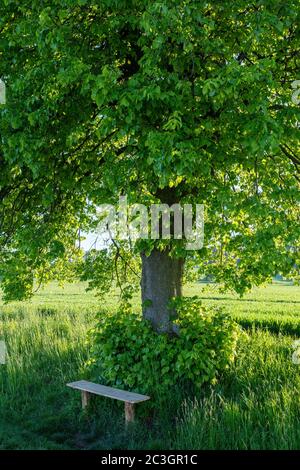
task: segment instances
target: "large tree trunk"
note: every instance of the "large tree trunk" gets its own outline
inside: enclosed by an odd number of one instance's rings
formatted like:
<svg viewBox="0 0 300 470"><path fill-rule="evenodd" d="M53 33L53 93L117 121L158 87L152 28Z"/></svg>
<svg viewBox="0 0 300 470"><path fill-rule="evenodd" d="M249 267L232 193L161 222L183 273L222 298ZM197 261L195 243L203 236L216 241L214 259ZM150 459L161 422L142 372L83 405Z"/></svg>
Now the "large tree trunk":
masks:
<svg viewBox="0 0 300 470"><path fill-rule="evenodd" d="M178 329L172 324L172 320L176 318L176 312L174 308L169 308L168 303L172 297L178 297L182 296L182 283L184 260L180 259L171 258L167 250L162 252L154 249L148 257L143 253L141 254L142 262L142 275L141 284L143 316L150 321L154 329L158 332L178 333Z"/></svg>

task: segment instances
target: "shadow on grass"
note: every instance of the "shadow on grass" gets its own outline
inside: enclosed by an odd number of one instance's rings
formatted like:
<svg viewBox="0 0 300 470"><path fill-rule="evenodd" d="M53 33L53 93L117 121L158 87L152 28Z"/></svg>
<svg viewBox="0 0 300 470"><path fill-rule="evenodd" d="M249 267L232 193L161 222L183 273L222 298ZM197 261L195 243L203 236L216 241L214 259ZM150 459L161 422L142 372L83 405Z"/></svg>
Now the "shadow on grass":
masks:
<svg viewBox="0 0 300 470"><path fill-rule="evenodd" d="M52 314L44 316L37 315L18 323L8 322L5 332L9 354L8 363L0 368L0 448L5 449L210 449L300 449L300 403L299 399L300 379L299 371L290 360L290 337L273 335L268 332L255 331L240 345L236 362L220 379L215 387L207 386L200 390L179 387L172 389L167 397L137 406L137 422L126 431L124 425L124 404L102 397L94 397L87 414L81 410L80 393L65 386L67 382L82 379L90 379L84 367L89 354L85 341L87 328L92 325L82 323L66 316L59 318Z"/></svg>

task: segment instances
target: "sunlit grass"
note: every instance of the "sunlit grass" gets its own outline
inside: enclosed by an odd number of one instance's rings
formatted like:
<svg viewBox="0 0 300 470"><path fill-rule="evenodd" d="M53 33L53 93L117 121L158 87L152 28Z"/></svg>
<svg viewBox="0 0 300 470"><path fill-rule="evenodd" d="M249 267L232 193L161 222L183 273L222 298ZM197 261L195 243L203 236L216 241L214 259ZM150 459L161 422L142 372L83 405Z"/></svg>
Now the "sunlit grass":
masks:
<svg viewBox="0 0 300 470"><path fill-rule="evenodd" d="M197 392L185 390L174 390L165 402L158 404L155 412L148 415L144 404L139 407L137 424L129 433L124 430L122 405L104 398L96 398L89 416L83 414L80 408L80 394L64 386L69 381L88 377L84 366L90 352L86 340L88 330L94 325L94 312L117 308L117 291L103 301L95 298L92 293L86 293L84 284L67 285L63 290L54 284L37 293L32 301L7 305L0 304L0 339L5 339L8 350L7 365L0 365L0 449L76 449L144 448L148 449L179 448L211 449L226 448L239 449L300 448L299 420L300 416L300 368L291 362L291 344L297 331L284 330L284 325L295 325L300 319L300 288L282 283L255 290L242 299L232 294L220 295L213 285L208 292L204 284L188 285L185 290L188 295L200 295L205 303L211 305L221 305L236 318L252 323L261 319L268 321L263 327L272 329L272 322L280 320L283 328L274 334L269 331L249 330L248 340L240 342L236 363L220 379L216 386L205 388ZM137 295L135 301L137 306L139 300Z"/></svg>

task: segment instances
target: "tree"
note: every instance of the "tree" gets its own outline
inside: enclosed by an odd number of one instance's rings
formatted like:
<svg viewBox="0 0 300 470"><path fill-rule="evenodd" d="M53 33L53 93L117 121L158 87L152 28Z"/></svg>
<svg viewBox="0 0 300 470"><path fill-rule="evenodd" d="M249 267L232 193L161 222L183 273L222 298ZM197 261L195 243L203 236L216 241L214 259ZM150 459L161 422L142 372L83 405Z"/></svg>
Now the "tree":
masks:
<svg viewBox="0 0 300 470"><path fill-rule="evenodd" d="M7 84L7 104L1 107L1 172L0 176L1 214L0 242L2 282L7 298L31 295L34 277L49 271L57 259L69 257L78 228L89 224L91 214L100 203L115 203L120 195L127 195L130 203L203 203L205 207L205 247L197 252L187 253L179 240L145 242L137 244L142 256L142 293L144 314L157 330L169 330L174 312L168 308L169 298L180 295L184 261L191 258L198 267L241 293L247 288L278 272L289 274L299 263L299 106L292 101L292 84L297 78L299 58L299 0L264 0L252 3L241 1L200 1L76 0L26 1L2 0L0 17L1 51L0 75Z"/></svg>

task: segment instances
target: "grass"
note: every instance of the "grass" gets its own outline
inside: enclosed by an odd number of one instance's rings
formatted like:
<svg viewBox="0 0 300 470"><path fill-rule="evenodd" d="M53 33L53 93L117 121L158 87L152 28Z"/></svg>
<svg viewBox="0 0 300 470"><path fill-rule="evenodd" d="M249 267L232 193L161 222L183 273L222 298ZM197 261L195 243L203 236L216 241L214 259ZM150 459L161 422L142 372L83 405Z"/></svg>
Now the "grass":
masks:
<svg viewBox="0 0 300 470"><path fill-rule="evenodd" d="M300 449L300 430L298 425L300 416L300 398L299 394L300 378L299 371L290 359L290 347L291 339L287 336L276 337L268 332L258 332L250 337L248 342L241 347L236 364L216 387L205 396L199 399L195 398L186 402L184 406L184 416L179 427L175 445L187 449L191 448L197 449Z"/></svg>
<svg viewBox="0 0 300 470"><path fill-rule="evenodd" d="M8 363L0 366L0 449L113 449L118 448L141 449L300 449L300 429L298 425L300 416L300 369L291 362L291 343L300 330L300 288L286 283L279 283L255 290L242 299L232 294L221 295L211 286L207 287L203 284L186 286L186 295L199 294L207 305L221 305L243 325L249 327L249 336L240 343L236 362L220 379L216 386L204 388L197 393L186 390L175 390L165 402L158 403L155 412L149 415L146 411L146 405L139 405L137 424L126 433L123 424L123 405L108 399L95 398L91 412L86 414L81 411L79 393L69 389L64 385L69 381L87 377L84 364L90 353L86 339L87 332L94 324L94 313L116 308L117 293L113 293L103 302L86 292L83 284L68 285L63 290L54 284L37 293L32 301L7 305L0 304L0 339L5 339L8 350Z"/></svg>

